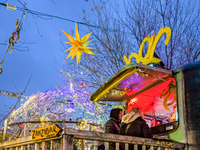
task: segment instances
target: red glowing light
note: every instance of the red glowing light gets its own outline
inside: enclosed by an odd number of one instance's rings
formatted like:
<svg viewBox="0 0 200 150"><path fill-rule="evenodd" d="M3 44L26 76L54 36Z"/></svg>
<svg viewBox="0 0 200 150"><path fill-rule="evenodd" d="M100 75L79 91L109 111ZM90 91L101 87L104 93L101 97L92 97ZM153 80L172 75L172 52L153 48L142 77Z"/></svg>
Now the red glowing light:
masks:
<svg viewBox="0 0 200 150"><path fill-rule="evenodd" d="M164 100L159 98L163 91L164 90L166 89L171 82L175 83L175 80L172 78L171 78L166 81L140 94L135 97L134 97L127 102L127 107L129 112L132 108L139 107L143 113L144 111L148 110L151 110L153 104L156 103L158 102L156 101L162 101ZM171 92L169 99L173 99L175 93ZM131 92L125 94L130 95L131 95L132 91L134 94L133 90L134 90L133 88ZM162 108L163 110L163 106L159 108Z"/></svg>
<svg viewBox="0 0 200 150"><path fill-rule="evenodd" d="M24 126L23 125L19 125L19 127L23 130L24 130Z"/></svg>

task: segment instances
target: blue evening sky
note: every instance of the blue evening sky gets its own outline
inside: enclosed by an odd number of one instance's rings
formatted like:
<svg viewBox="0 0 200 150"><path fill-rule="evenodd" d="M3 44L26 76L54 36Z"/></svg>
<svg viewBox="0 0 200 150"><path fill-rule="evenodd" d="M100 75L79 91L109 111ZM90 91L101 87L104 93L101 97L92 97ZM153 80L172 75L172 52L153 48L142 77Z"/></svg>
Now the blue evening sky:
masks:
<svg viewBox="0 0 200 150"><path fill-rule="evenodd" d="M64 61L64 50L65 50L60 41L60 36L62 36L62 39L66 41L68 40L62 32L62 30L66 31L67 33L71 34L71 30L75 30L75 24L72 22L54 18L49 18L41 16L45 19L43 19L38 16L26 13L24 18L22 18L23 26L18 43L23 43L20 48L18 47L19 50L15 50L10 54L7 53L4 59L4 63L2 66L3 72L0 76L0 90L4 92L6 91L18 93L17 88L22 93L32 73L32 76L24 95L29 96L38 92L43 92L47 90L54 89L58 85L59 81L58 75ZM86 10L86 13L91 12L91 8L93 7L93 0L41 0L19 0L21 1L13 0L0 0L0 3L6 3L14 5L22 9L22 4L21 6L20 1L23 4L27 3L26 7L31 10L43 13L61 17L79 22L83 22L83 13L82 9ZM0 5L0 62L6 52L7 46L3 44L7 44L9 38L12 34L15 29L15 23L17 18L21 18L23 11L18 10L16 11L7 10L5 6ZM9 98L1 95L0 98L1 105L0 108L0 120L7 114L11 106L12 108L17 101L17 98ZM81 37L88 33L89 33L87 26L79 25L80 35ZM21 50L27 50L27 48L21 48L28 46L28 51L18 51ZM22 98L21 102L24 103L23 98ZM99 0L99 4L103 3ZM16 44L17 47L21 44ZM66 47L68 45L64 43Z"/></svg>
<svg viewBox="0 0 200 150"><path fill-rule="evenodd" d="M62 32L63 30L70 34L75 28L75 24L72 22L55 18L33 15L27 12L22 19L23 24L23 28L21 31L20 38L15 46L20 46L10 54L7 53L4 59L4 63L1 67L3 68L3 72L0 76L0 90L4 92L6 91L18 93L17 89L22 93L32 73L32 76L24 95L29 96L38 92L43 92L47 90L54 89L59 83L59 71L62 67L64 60L64 48L60 40L61 36L64 41L68 40ZM25 6L30 10L64 18L79 22L83 22L83 8L87 13L91 13L91 19L92 15L93 0L19 0L0 0L0 3L6 3L14 5L22 9L23 11L22 4L28 3ZM0 63L6 51L8 40L15 29L15 23L17 18L21 18L24 12L19 10L15 11L8 10L5 6L0 5ZM0 95L0 120L7 114L17 101L17 98L8 98L5 96ZM79 32L81 37L89 33L87 26L79 25ZM96 3L100 5L108 4L110 1L119 3L123 1L103 0L95 0ZM26 46L28 47L28 51L19 51L22 50L27 50ZM23 97L20 103L24 103ZM66 43L63 44L67 47Z"/></svg>

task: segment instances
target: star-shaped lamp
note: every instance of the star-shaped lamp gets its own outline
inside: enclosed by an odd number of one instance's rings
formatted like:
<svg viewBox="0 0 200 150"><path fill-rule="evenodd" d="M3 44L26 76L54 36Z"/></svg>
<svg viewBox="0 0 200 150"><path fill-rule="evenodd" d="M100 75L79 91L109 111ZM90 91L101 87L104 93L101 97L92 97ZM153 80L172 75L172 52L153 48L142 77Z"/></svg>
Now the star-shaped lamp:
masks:
<svg viewBox="0 0 200 150"><path fill-rule="evenodd" d="M80 39L79 33L78 31L76 21L75 24L75 38L74 38L70 35L64 31L63 31L64 33L70 41L71 42L64 42L72 45L72 47L71 47L64 52L71 50L68 56L67 57L68 59L71 55L71 59L73 59L76 54L77 61L77 64L81 63L80 62L82 52L86 52L84 53L95 55L92 51L88 50L90 49L94 49L91 47L87 47L88 43L92 40L87 41L90 36L92 32L86 35Z"/></svg>

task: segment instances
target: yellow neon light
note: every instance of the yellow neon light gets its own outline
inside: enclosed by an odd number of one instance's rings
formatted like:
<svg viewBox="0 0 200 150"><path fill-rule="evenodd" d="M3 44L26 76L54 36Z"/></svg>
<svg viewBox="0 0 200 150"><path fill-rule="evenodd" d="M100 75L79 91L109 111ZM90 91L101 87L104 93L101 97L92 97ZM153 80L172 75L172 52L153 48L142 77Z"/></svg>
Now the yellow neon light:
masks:
<svg viewBox="0 0 200 150"><path fill-rule="evenodd" d="M161 60L158 58L154 58L153 55L154 57L154 52L158 42L161 36L165 33L166 33L165 45L168 45L169 41L171 37L171 29L168 27L162 27L158 33L156 37L153 35L145 37L140 46L139 50L139 54L135 53L133 53L129 56L129 60L125 54L123 57L123 58L126 63L126 64L130 64L131 62L131 58L134 57L136 58L137 63L141 63L145 65L149 64L150 63L154 63L156 64L160 62ZM149 45L147 52L147 53L144 58L142 55L144 43L148 41Z"/></svg>

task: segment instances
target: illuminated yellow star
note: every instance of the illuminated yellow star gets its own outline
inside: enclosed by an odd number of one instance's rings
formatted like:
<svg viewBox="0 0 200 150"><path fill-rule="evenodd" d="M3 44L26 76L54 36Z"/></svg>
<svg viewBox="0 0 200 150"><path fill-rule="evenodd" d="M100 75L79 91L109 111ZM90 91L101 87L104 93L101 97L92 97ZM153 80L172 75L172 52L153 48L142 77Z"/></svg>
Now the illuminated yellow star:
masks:
<svg viewBox="0 0 200 150"><path fill-rule="evenodd" d="M75 38L74 38L70 35L64 31L63 31L64 33L70 41L71 42L64 42L72 45L72 47L71 47L64 52L71 50L68 56L67 57L68 59L71 55L71 59L73 59L76 54L77 61L77 64L81 63L80 62L82 52L86 52L84 53L95 55L92 51L88 50L90 49L94 49L91 47L87 47L88 43L92 40L87 41L90 36L92 32L86 35L80 39L79 33L78 31L76 21L75 24Z"/></svg>

